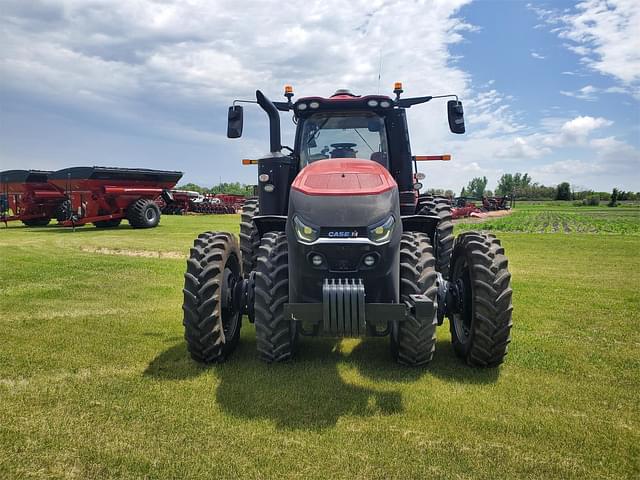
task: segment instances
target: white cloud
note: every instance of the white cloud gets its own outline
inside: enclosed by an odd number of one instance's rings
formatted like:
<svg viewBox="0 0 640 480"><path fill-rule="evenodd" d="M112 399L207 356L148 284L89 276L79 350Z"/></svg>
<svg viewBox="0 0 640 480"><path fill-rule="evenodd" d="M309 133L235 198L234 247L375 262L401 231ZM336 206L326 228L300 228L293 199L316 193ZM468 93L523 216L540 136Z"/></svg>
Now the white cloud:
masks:
<svg viewBox="0 0 640 480"><path fill-rule="evenodd" d="M548 10L528 5L529 9L548 25L554 27L550 30L560 37L568 42L564 44L567 49L580 56L583 63L592 69L617 80L632 95L640 99L640 3L636 0L586 0L579 3L571 10Z"/></svg>
<svg viewBox="0 0 640 480"><path fill-rule="evenodd" d="M265 116L257 109L247 109L244 143L219 140L228 104L235 98L254 98L256 87L280 101L283 84L293 83L297 95L330 95L337 88L348 87L359 93L377 92L379 59L382 55L381 92L390 94L394 80L403 80L407 96L455 93L465 99L471 92L469 75L455 64L448 47L463 40L463 34L475 29L458 16L459 8L471 0L389 3L381 0L288 2L282 3L195 0L173 3L145 0L43 0L30 2L7 0L0 11L0 43L2 47L0 66L4 91L19 103L21 98L65 112L71 116L91 118L94 123L106 122L124 134L167 136L190 142L218 142L220 148L232 150L241 144L246 148L259 138L264 148ZM434 103L410 110L410 125L414 131L425 132L415 138L417 150L449 139L444 102ZM22 159L7 156L6 149L0 155L3 166L20 166ZM290 122L282 121L286 133L291 133Z"/></svg>
<svg viewBox="0 0 640 480"><path fill-rule="evenodd" d="M560 91L561 94L567 96L583 100L592 101L598 100L595 94L601 90L591 85L588 85L575 92L567 91Z"/></svg>
<svg viewBox="0 0 640 480"><path fill-rule="evenodd" d="M532 57L536 59L540 59L541 60L546 58L546 57L534 51L532 51L531 54Z"/></svg>

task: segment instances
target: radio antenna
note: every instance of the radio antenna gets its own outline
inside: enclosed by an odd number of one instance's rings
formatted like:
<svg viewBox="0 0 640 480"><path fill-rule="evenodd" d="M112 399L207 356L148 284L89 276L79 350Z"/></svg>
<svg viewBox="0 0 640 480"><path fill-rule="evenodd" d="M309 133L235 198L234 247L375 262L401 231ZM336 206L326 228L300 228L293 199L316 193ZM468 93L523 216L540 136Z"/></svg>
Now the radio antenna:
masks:
<svg viewBox="0 0 640 480"><path fill-rule="evenodd" d="M379 54L379 64L378 83L378 96L380 93L380 84L381 80L382 62L382 47L380 47Z"/></svg>

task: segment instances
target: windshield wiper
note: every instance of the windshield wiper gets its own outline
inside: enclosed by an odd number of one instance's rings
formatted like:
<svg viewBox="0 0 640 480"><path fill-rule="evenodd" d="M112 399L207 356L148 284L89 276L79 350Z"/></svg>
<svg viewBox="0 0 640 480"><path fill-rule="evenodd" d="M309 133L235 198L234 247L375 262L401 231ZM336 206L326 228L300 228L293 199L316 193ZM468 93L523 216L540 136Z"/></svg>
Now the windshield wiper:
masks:
<svg viewBox="0 0 640 480"><path fill-rule="evenodd" d="M373 149L364 138L356 128L354 128L354 130L367 146L372 152L372 153L375 152Z"/></svg>
<svg viewBox="0 0 640 480"><path fill-rule="evenodd" d="M331 117L327 117L318 127L316 131L309 139L307 142L307 146L308 146L312 143L311 142L316 140L320 134L321 130Z"/></svg>

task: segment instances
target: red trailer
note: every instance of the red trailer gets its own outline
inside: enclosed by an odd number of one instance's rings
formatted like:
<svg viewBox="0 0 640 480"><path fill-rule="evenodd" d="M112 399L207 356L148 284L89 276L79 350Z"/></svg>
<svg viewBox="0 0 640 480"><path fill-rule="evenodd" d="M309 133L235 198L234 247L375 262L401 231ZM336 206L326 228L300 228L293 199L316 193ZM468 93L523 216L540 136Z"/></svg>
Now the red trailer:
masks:
<svg viewBox="0 0 640 480"><path fill-rule="evenodd" d="M72 167L54 172L49 175L48 181L67 197L59 206L56 217L63 226L76 226L92 223L99 228L118 226L124 218L135 228L154 228L160 220L160 209L155 201L161 195L168 200L171 198L169 191L173 188L182 176L182 172L139 169L100 167Z"/></svg>
<svg viewBox="0 0 640 480"><path fill-rule="evenodd" d="M65 198L64 194L48 182L48 176L52 172L33 170L10 170L0 172L0 221L5 222L19 220L28 227L43 226L48 224L58 208Z"/></svg>

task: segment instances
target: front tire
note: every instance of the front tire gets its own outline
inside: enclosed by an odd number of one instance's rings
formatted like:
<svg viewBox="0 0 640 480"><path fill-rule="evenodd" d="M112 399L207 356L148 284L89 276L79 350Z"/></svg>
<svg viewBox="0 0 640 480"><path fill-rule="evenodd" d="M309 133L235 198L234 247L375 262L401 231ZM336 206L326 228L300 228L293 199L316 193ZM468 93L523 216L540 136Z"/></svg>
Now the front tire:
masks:
<svg viewBox="0 0 640 480"><path fill-rule="evenodd" d="M451 282L456 290L455 301L457 306L454 313L449 315L452 344L457 355L472 366L493 367L502 363L507 352L512 324L512 290L510 286L511 275L508 270L508 261L500 241L492 235L475 232L465 232L456 239L451 262Z"/></svg>
<svg viewBox="0 0 640 480"><path fill-rule="evenodd" d="M240 253L236 238L232 234L226 233L205 232L196 239L190 252L185 275L183 312L184 316L183 322L188 350L194 360L204 363L222 362L233 352L238 344L241 326L242 313L233 300L232 295L236 283L241 280Z"/></svg>
<svg viewBox="0 0 640 480"><path fill-rule="evenodd" d="M393 324L391 334L391 348L392 356L401 364L413 366L420 366L428 363L432 360L435 349L437 323L437 274L435 268L436 263L428 235L416 232L405 232L402 236L400 246L400 289L401 301L413 306L414 302L409 295L425 295L430 301L428 312L423 318L416 317L414 313L410 312L404 321Z"/></svg>
<svg viewBox="0 0 640 480"><path fill-rule="evenodd" d="M284 232L272 232L266 234L261 240L258 255L255 279L255 298L254 305L257 348L262 360L268 363L283 362L291 359L294 354L298 335L296 322L284 317L284 305L288 303L289 295L288 252L287 240Z"/></svg>
<svg viewBox="0 0 640 480"><path fill-rule="evenodd" d="M127 213L127 218L130 224L134 228L152 228L157 226L160 220L161 213L159 207L153 200L141 198L129 206Z"/></svg>

